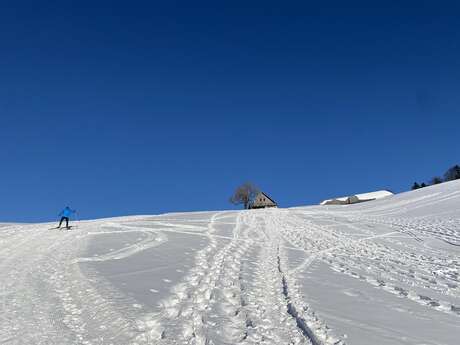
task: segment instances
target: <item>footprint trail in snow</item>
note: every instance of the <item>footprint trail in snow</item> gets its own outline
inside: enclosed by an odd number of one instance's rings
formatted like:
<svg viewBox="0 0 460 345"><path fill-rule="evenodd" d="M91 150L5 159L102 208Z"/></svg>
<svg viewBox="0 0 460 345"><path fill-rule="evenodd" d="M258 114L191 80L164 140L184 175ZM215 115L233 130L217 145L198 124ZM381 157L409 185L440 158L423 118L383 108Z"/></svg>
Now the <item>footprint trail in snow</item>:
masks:
<svg viewBox="0 0 460 345"><path fill-rule="evenodd" d="M74 231L49 231L50 224L1 224L0 233L0 344L110 344L114 345L173 344L315 344L458 344L460 329L460 183L453 182L360 205L241 211L205 212L126 217L80 222Z"/></svg>

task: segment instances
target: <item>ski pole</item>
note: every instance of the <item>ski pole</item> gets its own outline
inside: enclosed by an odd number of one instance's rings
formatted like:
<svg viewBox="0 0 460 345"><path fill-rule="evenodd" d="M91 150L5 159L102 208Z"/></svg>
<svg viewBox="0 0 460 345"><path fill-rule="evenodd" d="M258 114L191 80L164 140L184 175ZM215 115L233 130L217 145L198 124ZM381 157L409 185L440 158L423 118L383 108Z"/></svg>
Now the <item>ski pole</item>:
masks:
<svg viewBox="0 0 460 345"><path fill-rule="evenodd" d="M80 221L78 216L78 212L76 211L75 211L75 215L76 221L78 224Z"/></svg>

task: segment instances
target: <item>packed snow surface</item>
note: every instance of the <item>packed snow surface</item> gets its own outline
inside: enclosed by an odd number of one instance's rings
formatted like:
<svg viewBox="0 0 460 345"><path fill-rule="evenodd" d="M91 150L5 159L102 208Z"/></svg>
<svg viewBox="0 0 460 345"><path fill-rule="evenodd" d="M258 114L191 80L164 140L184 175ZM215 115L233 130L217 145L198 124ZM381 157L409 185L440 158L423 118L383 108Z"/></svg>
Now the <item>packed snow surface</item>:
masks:
<svg viewBox="0 0 460 345"><path fill-rule="evenodd" d="M0 344L87 344L209 344L359 344L363 345L408 344L460 344L460 182L452 182L366 203L346 206L321 206L284 209L190 213L128 217L79 222L73 230L50 230L51 224L0 224Z"/></svg>

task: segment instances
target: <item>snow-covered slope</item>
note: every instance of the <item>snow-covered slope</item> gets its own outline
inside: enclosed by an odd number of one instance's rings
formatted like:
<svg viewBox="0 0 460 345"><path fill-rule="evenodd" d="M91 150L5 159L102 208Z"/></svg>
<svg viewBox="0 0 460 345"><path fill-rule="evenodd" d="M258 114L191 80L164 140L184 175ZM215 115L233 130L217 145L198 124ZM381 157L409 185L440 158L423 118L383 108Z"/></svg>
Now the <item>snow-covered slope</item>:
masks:
<svg viewBox="0 0 460 345"><path fill-rule="evenodd" d="M0 224L0 344L254 344L460 344L460 180L395 196L381 200L349 206L324 206L263 210L189 213L117 218L81 222L71 231L49 230L50 224Z"/></svg>

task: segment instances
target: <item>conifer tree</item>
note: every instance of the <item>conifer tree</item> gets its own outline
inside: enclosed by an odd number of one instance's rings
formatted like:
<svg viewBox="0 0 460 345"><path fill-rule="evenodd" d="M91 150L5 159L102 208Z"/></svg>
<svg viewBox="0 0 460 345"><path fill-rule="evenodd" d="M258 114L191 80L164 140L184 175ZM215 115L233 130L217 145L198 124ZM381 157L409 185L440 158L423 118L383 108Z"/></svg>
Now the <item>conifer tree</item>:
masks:
<svg viewBox="0 0 460 345"><path fill-rule="evenodd" d="M431 183L433 185L442 183L444 181L438 176L436 176L432 178Z"/></svg>
<svg viewBox="0 0 460 345"><path fill-rule="evenodd" d="M447 170L447 171L444 176L445 181L450 181L460 179L460 166L458 165L456 165Z"/></svg>
<svg viewBox="0 0 460 345"><path fill-rule="evenodd" d="M420 187L420 185L416 182L415 181L411 189L414 190L421 188Z"/></svg>

